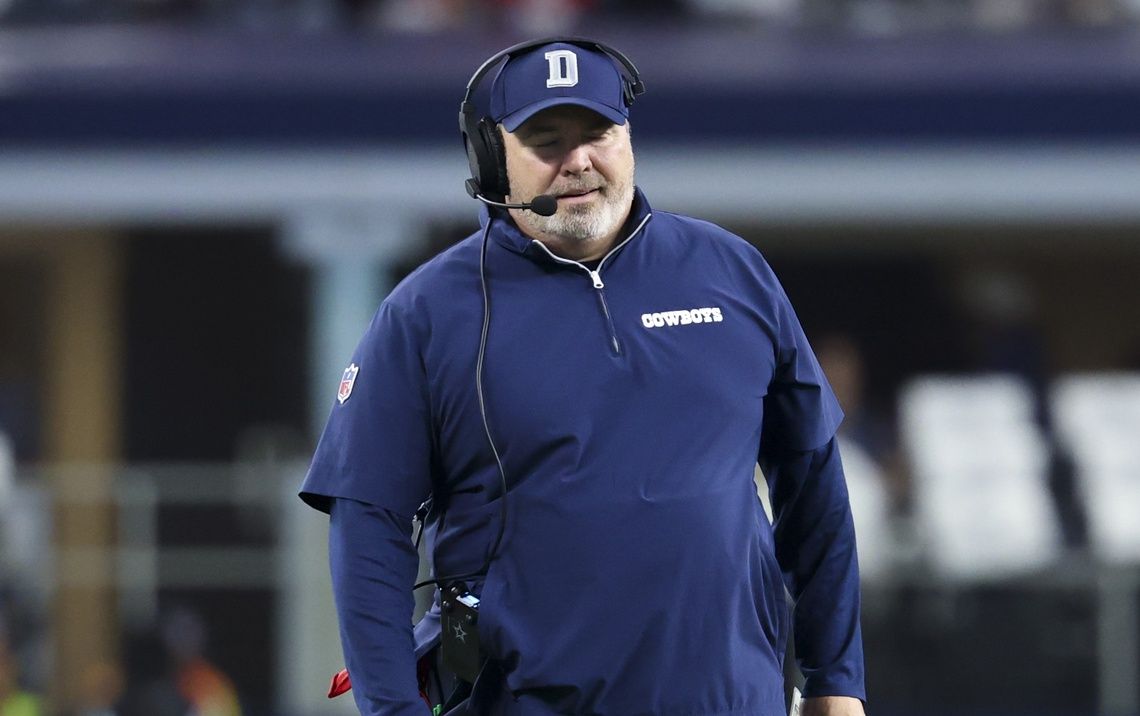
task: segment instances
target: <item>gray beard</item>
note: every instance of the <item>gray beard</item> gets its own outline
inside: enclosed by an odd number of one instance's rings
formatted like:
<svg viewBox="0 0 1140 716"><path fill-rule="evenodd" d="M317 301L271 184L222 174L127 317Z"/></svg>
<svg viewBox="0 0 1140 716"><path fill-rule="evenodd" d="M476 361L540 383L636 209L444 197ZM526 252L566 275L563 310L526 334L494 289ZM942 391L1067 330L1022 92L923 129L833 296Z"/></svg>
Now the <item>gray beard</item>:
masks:
<svg viewBox="0 0 1140 716"><path fill-rule="evenodd" d="M569 242L584 243L600 239L619 228L617 224L622 221L633 200L633 182L625 184L617 193L603 193L600 205L596 207L581 206L561 207L554 215L547 217L532 215L531 220L536 228L547 234Z"/></svg>

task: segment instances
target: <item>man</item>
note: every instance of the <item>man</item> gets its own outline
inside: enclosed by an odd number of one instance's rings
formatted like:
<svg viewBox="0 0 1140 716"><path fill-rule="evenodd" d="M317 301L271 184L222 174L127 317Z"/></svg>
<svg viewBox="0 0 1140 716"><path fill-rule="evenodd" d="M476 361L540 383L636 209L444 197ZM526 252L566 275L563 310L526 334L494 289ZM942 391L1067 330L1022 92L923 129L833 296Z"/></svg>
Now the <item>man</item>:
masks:
<svg viewBox="0 0 1140 716"><path fill-rule="evenodd" d="M796 598L795 637L809 716L861 716L864 693L856 548L835 433L842 416L782 289L758 250L710 223L653 210L635 184L628 106L641 88L635 69L620 53L595 43L575 40L512 48L491 84L490 110L480 130L467 102L489 62L473 77L464 106L475 196L533 208L484 208L481 230L417 269L385 299L353 357L301 494L308 503L330 513L330 558L343 645L358 707L367 716L428 713L417 689L416 660L439 640L438 612L409 627L417 559L409 534L413 512L431 494L427 523L434 573L446 587L458 577L480 598L477 629L486 664L463 714L783 715L782 661L789 623L784 600L785 582ZM758 459L769 483L776 521L768 524L752 478Z"/></svg>

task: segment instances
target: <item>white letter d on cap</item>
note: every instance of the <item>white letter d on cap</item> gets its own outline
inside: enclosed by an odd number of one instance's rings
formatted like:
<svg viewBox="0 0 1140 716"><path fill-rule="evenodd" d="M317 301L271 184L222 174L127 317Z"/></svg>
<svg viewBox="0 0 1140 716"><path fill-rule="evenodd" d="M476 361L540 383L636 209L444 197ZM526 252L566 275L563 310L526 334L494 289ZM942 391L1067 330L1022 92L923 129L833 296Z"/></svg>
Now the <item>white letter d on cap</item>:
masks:
<svg viewBox="0 0 1140 716"><path fill-rule="evenodd" d="M546 83L547 88L564 87L574 87L578 82L578 68L576 54L569 50L556 50L544 53L549 65L549 77Z"/></svg>

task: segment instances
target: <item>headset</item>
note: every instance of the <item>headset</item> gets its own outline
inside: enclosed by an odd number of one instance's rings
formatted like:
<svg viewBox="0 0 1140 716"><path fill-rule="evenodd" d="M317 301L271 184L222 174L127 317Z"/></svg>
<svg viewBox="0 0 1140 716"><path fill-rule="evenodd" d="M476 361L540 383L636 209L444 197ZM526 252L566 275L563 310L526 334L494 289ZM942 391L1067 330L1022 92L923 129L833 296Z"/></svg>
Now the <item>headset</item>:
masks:
<svg viewBox="0 0 1140 716"><path fill-rule="evenodd" d="M537 47L553 43L564 43L602 52L618 63L623 70L622 74L624 102L627 108L646 90L636 67L628 57L619 51L600 42L575 36L556 36L516 44L497 53L485 61L474 73L468 83L459 111L459 124L470 167L471 176L465 183L468 194L474 198L482 197L500 202L504 201L509 190L504 147L496 123L488 116L478 111L472 97L484 77L503 60Z"/></svg>

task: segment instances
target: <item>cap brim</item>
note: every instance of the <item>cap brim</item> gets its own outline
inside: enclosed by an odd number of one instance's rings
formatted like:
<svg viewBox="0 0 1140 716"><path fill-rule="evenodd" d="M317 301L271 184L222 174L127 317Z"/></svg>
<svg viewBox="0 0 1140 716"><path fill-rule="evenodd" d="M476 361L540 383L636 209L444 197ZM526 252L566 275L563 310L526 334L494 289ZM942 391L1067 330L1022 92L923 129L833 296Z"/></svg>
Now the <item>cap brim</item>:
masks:
<svg viewBox="0 0 1140 716"><path fill-rule="evenodd" d="M596 112L615 124L621 125L625 124L627 117L620 111L602 103L587 99L572 97L552 97L529 105L503 117L501 123L508 132L513 132L524 122L542 110L561 105L575 105L587 108Z"/></svg>

